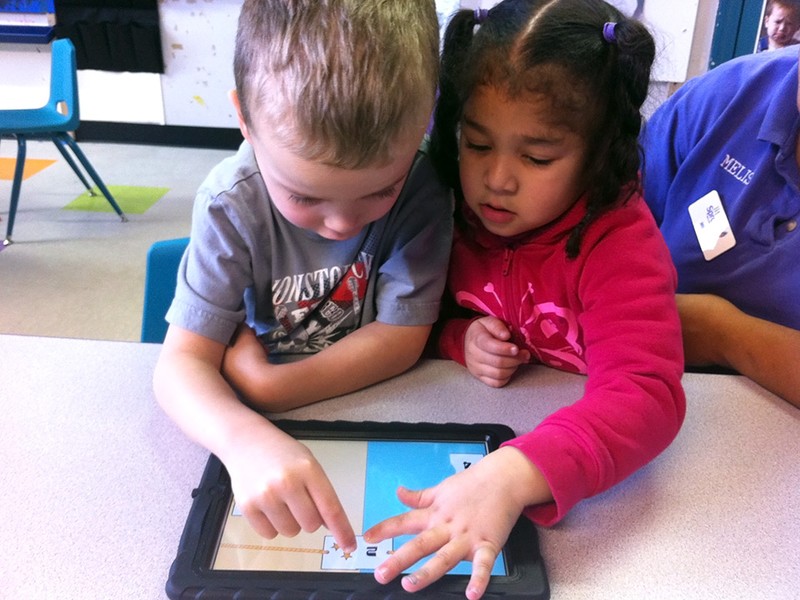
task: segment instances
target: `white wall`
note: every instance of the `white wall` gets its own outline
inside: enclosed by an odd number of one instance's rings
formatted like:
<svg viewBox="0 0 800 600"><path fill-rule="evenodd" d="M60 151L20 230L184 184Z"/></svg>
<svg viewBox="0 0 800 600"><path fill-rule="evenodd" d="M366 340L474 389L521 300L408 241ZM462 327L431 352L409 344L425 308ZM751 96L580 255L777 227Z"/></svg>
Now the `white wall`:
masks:
<svg viewBox="0 0 800 600"><path fill-rule="evenodd" d="M161 78L161 85L166 123L172 125L219 127L238 127L236 116L227 93L234 87L233 68L233 52L237 21L241 4L241 0L161 0L159 5L163 54L165 62L165 73Z"/></svg>
<svg viewBox="0 0 800 600"><path fill-rule="evenodd" d="M159 5L165 71L164 75L145 73L115 73L95 71L79 71L81 115L83 120L233 128L238 125L227 95L233 84L232 64L234 36L241 0L160 0ZM655 79L650 108L660 103L677 83L705 71L708 63L718 0L646 0L644 18L653 24L659 48L658 63L654 70ZM49 55L47 47L21 44L0 44L0 108L41 106L46 100L49 77ZM445 19L460 0L436 0L441 19ZM461 4L469 8L493 6L496 0L461 0ZM612 0L619 4L625 4L625 0Z"/></svg>
<svg viewBox="0 0 800 600"><path fill-rule="evenodd" d="M227 97L228 91L233 88L232 60L235 31L241 0L159 0L159 11L165 74L124 73L84 70L78 72L82 120L216 127L237 127L236 119ZM49 52L46 46L33 46L25 44L0 44L0 108L41 106L47 100L49 76Z"/></svg>

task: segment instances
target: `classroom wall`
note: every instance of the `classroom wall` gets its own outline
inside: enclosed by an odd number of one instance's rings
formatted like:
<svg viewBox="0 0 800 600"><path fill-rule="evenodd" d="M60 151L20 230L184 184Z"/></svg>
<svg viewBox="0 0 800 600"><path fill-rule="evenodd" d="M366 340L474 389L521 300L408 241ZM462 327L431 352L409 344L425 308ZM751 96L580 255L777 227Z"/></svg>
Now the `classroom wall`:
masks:
<svg viewBox="0 0 800 600"><path fill-rule="evenodd" d="M160 0L159 6L165 74L79 71L82 119L92 121L231 128L238 126L227 93L233 86L232 64L235 29L241 0ZM659 47L659 59L654 71L656 79L648 111L659 104L678 83L707 70L718 0L644 0L644 18L651 20ZM49 58L47 48L22 44L0 44L0 108L42 106L47 96ZM437 0L437 8L442 21L459 4L459 0ZM495 0L460 0L461 5L468 8L493 6ZM626 0L612 0L623 9Z"/></svg>

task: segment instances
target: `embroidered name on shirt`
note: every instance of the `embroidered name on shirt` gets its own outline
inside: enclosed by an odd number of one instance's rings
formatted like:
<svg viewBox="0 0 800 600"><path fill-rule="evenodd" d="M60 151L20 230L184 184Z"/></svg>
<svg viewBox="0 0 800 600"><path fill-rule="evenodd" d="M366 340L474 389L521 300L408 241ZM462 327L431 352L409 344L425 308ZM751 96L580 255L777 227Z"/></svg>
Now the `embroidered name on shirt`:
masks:
<svg viewBox="0 0 800 600"><path fill-rule="evenodd" d="M745 185L749 184L754 174L754 172L734 158L726 154L726 155L720 166L736 179Z"/></svg>

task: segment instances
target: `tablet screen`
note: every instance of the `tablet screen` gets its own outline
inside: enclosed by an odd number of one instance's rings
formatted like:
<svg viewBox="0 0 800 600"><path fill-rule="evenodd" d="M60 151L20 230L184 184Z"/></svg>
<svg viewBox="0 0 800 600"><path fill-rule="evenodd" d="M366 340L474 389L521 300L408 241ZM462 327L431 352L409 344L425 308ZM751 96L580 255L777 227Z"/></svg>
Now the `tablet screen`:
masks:
<svg viewBox="0 0 800 600"><path fill-rule="evenodd" d="M449 476L466 469L488 453L486 442L454 441L316 439L299 438L315 456L331 481L357 535L357 550L351 554L343 552L325 528L291 537L279 536L270 540L263 538L251 528L233 498L229 502L210 565L211 570L240 571L352 572L370 573L412 536L404 536L368 545L360 535L375 523L408 510L395 495L399 485L413 490L434 486ZM506 557L502 552L495 563L492 576L507 575ZM470 575L471 563L463 561L450 570L450 575ZM424 559L408 570L413 571L422 565Z"/></svg>

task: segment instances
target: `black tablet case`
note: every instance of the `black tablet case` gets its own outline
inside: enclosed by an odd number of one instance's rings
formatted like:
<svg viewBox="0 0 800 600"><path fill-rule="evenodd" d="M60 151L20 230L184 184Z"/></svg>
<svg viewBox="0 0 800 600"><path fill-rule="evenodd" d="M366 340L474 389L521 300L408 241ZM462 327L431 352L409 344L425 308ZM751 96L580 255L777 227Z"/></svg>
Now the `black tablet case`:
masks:
<svg viewBox="0 0 800 600"><path fill-rule="evenodd" d="M387 585L378 584L372 573L311 573L263 571L216 571L209 568L223 516L228 507L231 493L229 476L217 456L210 455L199 486L192 492L193 502L166 585L167 596L172 600L253 600L257 599L284 600L404 600L463 599L469 576L455 575L444 577L423 590L413 593L406 592L400 585L400 576ZM515 435L508 426L496 424L463 424L291 421L276 421L275 425L298 437L317 437L343 439L417 439L474 440L480 436L487 441L490 451ZM526 517L520 517L505 547L509 570L508 576L493 577L483 598L514 600L548 600L550 593L545 568L540 553L536 529Z"/></svg>

